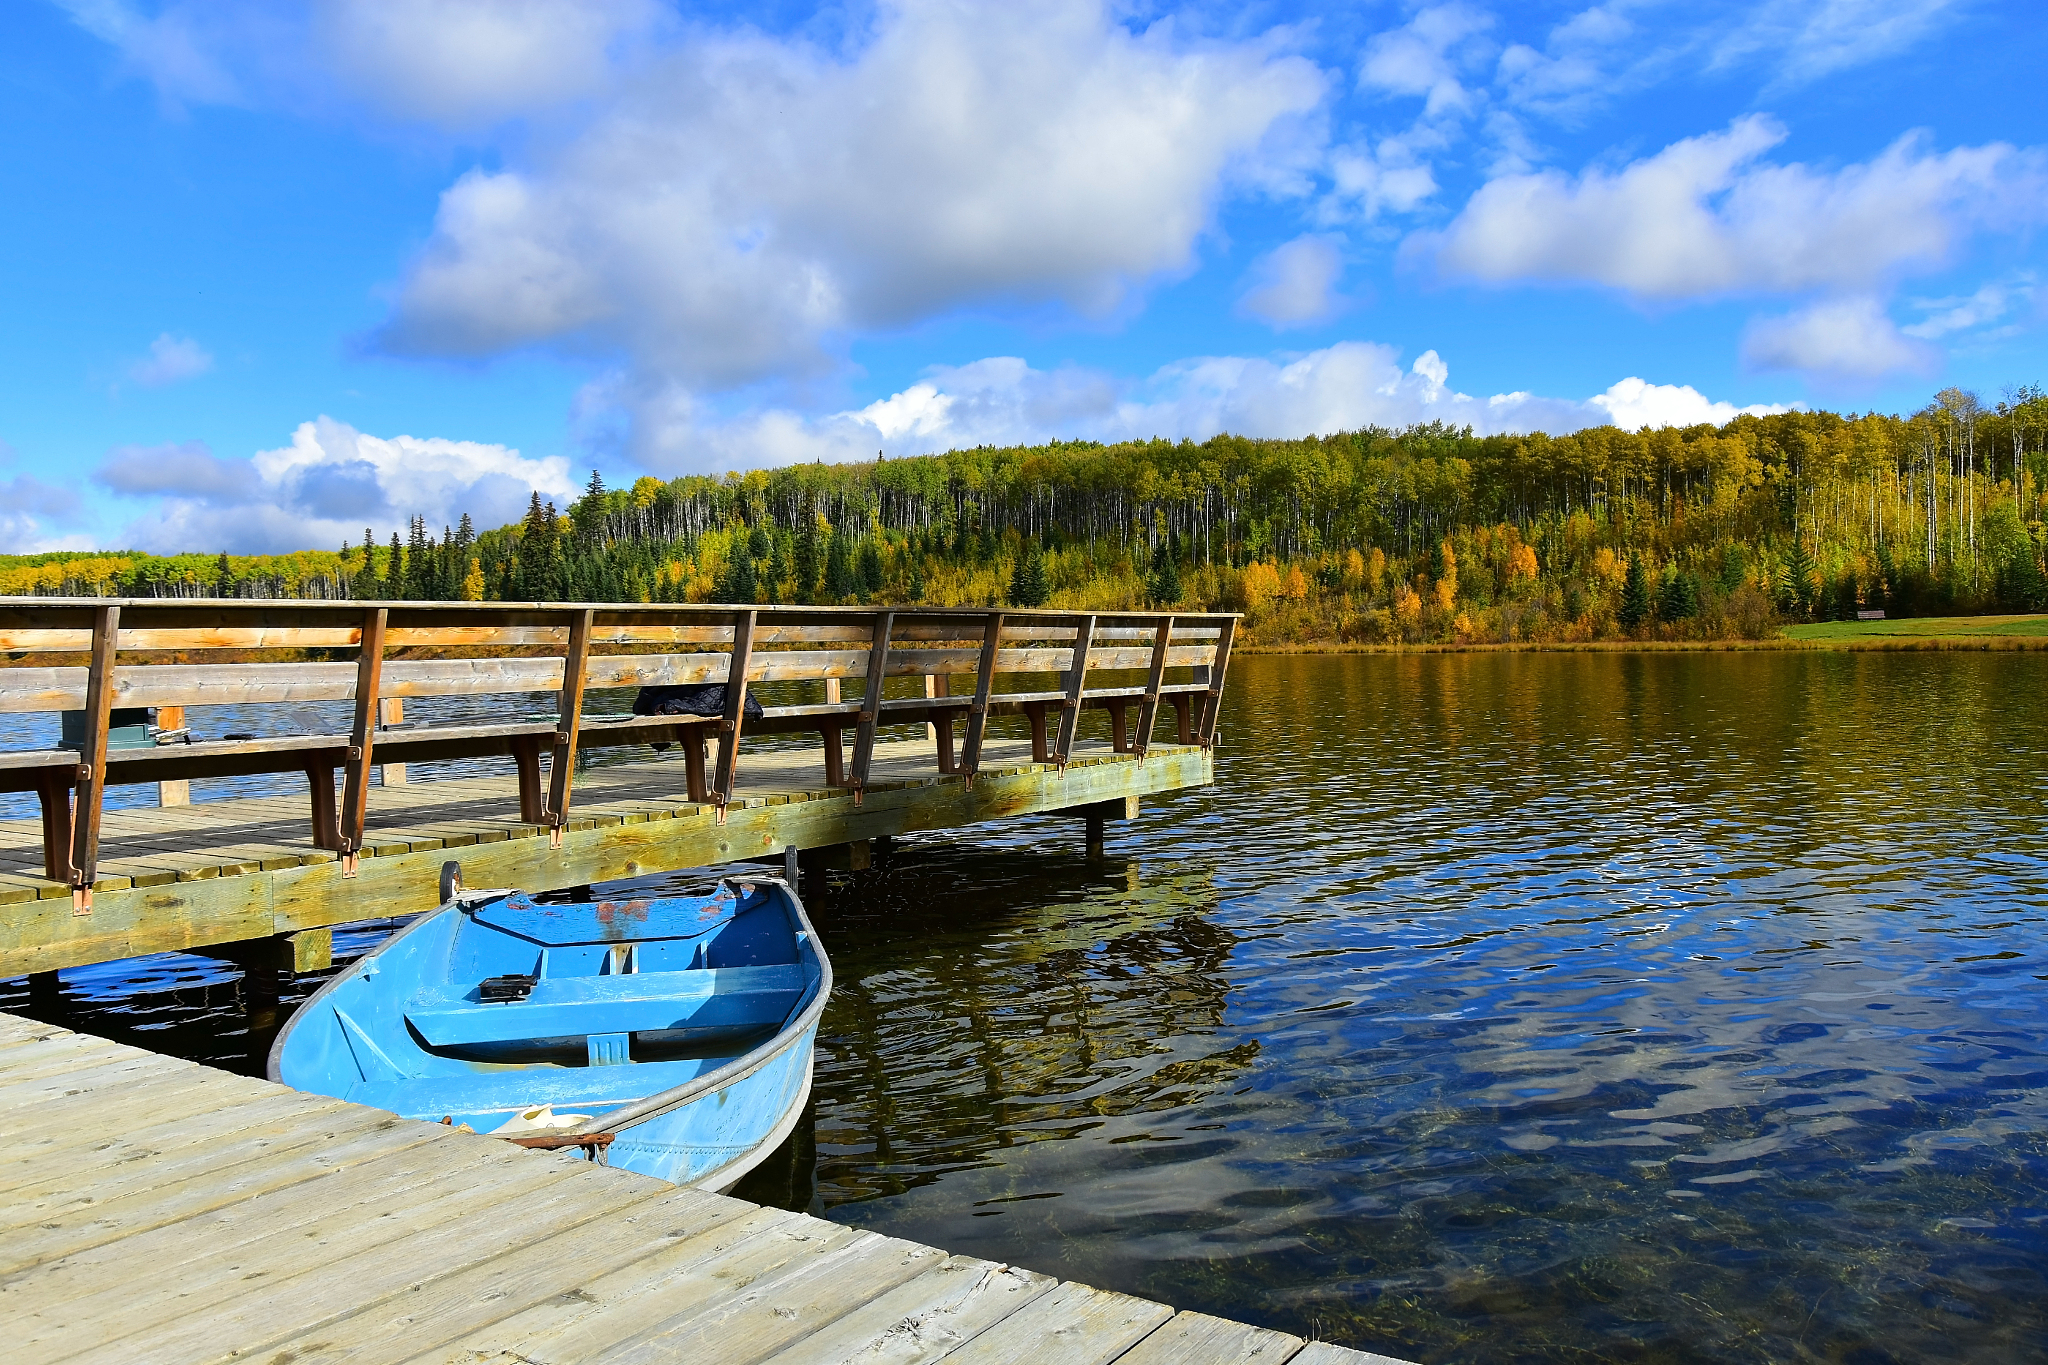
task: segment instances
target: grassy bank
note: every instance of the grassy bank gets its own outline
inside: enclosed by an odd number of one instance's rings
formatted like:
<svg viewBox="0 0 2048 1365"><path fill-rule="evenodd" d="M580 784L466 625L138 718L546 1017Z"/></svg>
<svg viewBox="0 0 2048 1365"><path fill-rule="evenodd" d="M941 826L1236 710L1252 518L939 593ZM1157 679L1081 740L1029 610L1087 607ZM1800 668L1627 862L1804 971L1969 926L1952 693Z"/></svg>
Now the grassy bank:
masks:
<svg viewBox="0 0 2048 1365"><path fill-rule="evenodd" d="M1641 640L1619 639L1544 642L1399 644L1395 643L1315 642L1240 645L1236 652L1251 654L1287 654L1531 652L1726 652L1828 649L1856 651L2048 651L2048 614L2034 614L1812 623L1784 627L1776 637L1758 640Z"/></svg>

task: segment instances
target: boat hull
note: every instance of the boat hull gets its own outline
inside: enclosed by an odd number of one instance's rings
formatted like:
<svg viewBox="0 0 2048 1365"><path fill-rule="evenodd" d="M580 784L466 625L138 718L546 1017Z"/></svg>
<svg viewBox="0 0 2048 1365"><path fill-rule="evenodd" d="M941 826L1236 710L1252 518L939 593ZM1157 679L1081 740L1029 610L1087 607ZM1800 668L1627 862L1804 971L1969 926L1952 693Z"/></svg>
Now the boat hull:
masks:
<svg viewBox="0 0 2048 1365"><path fill-rule="evenodd" d="M517 893L472 893L419 918L328 982L289 1019L270 1054L270 1077L297 1088L510 1137L531 1133L518 1118L545 1104L572 1125L549 1132L610 1135L602 1160L681 1185L726 1191L786 1141L809 1103L818 1022L831 987L831 967L792 890L774 878L725 885L712 897L570 905L539 904Z"/></svg>

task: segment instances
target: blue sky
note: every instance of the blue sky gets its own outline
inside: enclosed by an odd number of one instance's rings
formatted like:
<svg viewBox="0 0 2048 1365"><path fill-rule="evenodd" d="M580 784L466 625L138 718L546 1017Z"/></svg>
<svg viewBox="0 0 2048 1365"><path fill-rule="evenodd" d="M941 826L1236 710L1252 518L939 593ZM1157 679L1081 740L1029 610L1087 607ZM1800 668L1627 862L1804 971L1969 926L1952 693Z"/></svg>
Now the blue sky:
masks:
<svg viewBox="0 0 2048 1365"><path fill-rule="evenodd" d="M2048 214L2048 105L2036 93L2048 39L2028 8L1937 0L1779 0L1766 4L1107 5L1078 0L729 7L636 0L32 0L6 8L0 102L0 545L256 551L332 545L410 518L509 520L533 488L565 499L595 466L610 480L1055 438L1278 436L1438 418L1494 431L1698 421L1791 404L1910 411L1948 383L1983 394L2046 379L2041 231Z"/></svg>

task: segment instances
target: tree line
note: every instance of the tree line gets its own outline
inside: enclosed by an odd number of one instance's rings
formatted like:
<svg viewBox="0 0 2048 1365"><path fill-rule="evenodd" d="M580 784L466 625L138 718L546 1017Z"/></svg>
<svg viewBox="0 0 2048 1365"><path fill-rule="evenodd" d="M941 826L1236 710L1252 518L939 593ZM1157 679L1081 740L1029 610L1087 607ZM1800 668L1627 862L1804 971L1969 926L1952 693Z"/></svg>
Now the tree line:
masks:
<svg viewBox="0 0 2048 1365"><path fill-rule="evenodd" d="M2048 608L2042 514L2048 479L2048 395L2030 386L1992 403L1951 388L1910 416L1800 411L1695 427L1485 436L1437 423L1292 440L1066 442L638 482L610 489L597 474L565 510L534 494L521 522L478 532L467 517L436 534L419 518L388 539L286 557L82 556L0 564L0 591L471 600L1048 605L1104 610L1170 605L1248 611L1256 638L1381 640L1536 639L1769 633L1780 622L1873 610L1912 614Z"/></svg>

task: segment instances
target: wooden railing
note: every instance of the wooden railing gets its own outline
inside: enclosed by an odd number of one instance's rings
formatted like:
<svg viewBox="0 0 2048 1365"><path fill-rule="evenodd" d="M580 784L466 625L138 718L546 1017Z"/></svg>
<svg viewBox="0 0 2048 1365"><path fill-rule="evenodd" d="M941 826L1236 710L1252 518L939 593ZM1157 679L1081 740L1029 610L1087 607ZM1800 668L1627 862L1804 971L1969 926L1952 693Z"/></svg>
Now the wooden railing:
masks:
<svg viewBox="0 0 2048 1365"><path fill-rule="evenodd" d="M690 799L715 806L721 823L735 785L742 733L817 733L824 737L825 781L861 799L879 727L923 723L934 729L937 770L974 779L991 715L1023 715L1030 721L1034 760L1067 765L1084 708L1109 711L1114 748L1144 754L1164 707L1176 711L1178 742L1212 744L1236 619L1228 615L1105 614L939 609L607 605L26 600L0 605L0 649L16 657L0 674L0 712L75 712L72 745L0 754L0 790L39 793L47 877L71 885L75 912L90 913L105 788L112 785L303 771L310 781L312 837L353 875L362 842L373 766L509 755L517 768L521 818L563 837L578 748L657 743L682 746ZM119 708L155 708L164 719L186 706L294 703L353 701L348 734L264 736L109 750L110 719ZM407 697L552 693L553 715L395 730L379 727ZM731 682L719 716L586 717L583 702L589 689ZM822 682L821 699L746 713L751 684ZM924 677L924 696L887 700L865 681L907 675ZM144 662L131 656L146 652L254 654L232 663ZM995 686L1004 674L1057 674L1056 690L1012 693ZM1142 670L1143 685L1090 689L1091 674ZM353 660L309 662L260 657L278 651L345 651ZM38 666L36 654L84 654L86 663ZM842 681L864 679L861 698L842 699ZM842 750L845 730L855 732L851 763ZM965 742L955 756L953 727L962 722ZM715 765L707 762L706 741L719 740ZM971 694L950 684L971 677Z"/></svg>

